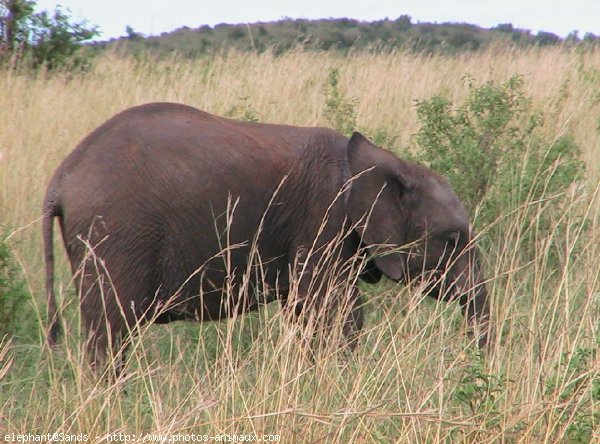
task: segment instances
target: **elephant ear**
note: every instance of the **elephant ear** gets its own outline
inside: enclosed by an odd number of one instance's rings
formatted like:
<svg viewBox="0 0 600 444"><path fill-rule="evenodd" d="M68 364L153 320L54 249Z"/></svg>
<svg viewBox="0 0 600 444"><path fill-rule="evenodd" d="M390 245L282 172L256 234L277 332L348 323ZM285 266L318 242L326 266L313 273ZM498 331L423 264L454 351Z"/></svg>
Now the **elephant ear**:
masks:
<svg viewBox="0 0 600 444"><path fill-rule="evenodd" d="M406 240L406 224L405 197L410 187L408 166L393 154L374 145L356 131L350 139L348 147L348 164L353 177L348 203L350 216L355 225L362 242L368 249L373 258L378 269L393 280L401 280L404 275L404 262L401 253L389 251L404 244Z"/></svg>

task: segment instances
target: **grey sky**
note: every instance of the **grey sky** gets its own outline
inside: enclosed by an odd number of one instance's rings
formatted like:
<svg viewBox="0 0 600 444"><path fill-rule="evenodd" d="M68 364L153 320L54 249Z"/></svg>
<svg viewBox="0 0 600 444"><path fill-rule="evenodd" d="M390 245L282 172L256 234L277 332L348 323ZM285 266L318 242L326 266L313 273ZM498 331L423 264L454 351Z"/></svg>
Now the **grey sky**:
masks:
<svg viewBox="0 0 600 444"><path fill-rule="evenodd" d="M212 26L219 23L238 23L276 20L283 17L308 18L346 17L367 20L394 18L404 14L410 15L414 22L464 22L489 27L502 23L511 23L516 27L528 29L535 33L542 30L564 36L576 29L582 37L587 31L600 35L600 0L412 0L379 0L369 1L347 0L259 0L255 1L227 0L37 0L38 9L52 10L58 4L70 9L75 19L86 19L92 24L98 25L103 32L102 38L118 37L125 34L125 27L129 25L139 32L146 34L158 34L184 26L192 28L207 24Z"/></svg>

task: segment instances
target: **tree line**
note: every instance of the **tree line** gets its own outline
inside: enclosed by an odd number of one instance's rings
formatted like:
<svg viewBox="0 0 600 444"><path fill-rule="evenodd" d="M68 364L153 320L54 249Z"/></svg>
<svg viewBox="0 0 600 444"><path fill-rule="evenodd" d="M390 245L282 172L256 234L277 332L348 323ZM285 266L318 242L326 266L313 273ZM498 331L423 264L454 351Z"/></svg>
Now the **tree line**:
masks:
<svg viewBox="0 0 600 444"><path fill-rule="evenodd" d="M185 27L156 36L145 36L127 25L124 37L102 42L92 42L99 34L99 29L85 22L74 22L67 11L58 6L53 12L35 12L37 0L0 0L0 63L13 67L44 68L50 70L60 67L80 70L89 68L93 55L105 49L117 49L127 54L145 52L157 55L177 54L186 57L195 57L230 49L259 52L270 50L278 54L294 49L333 51L402 49L417 52L454 54L459 52L483 50L493 43L521 46L531 46L595 44L600 42L600 37L588 32L582 38L574 31L564 39L553 33L541 31L535 34L507 23L488 29L465 23L414 23L410 16L402 15L395 19L386 19L368 22L345 18L313 20L285 18L279 21L248 24L220 24L213 27L205 25L195 28Z"/></svg>
<svg viewBox="0 0 600 444"><path fill-rule="evenodd" d="M128 26L126 36L101 43L102 47L119 48L127 52L147 51L160 55L175 53L189 58L222 51L231 48L244 51L263 52L271 49L277 54L296 48L311 50L332 50L346 52L350 50L385 50L398 49L424 53L439 53L448 54L485 49L493 43L521 46L542 46L563 44L574 45L595 43L600 41L600 37L588 32L581 38L575 30L564 39L553 33L542 31L535 34L528 30L516 28L510 22L488 29L465 23L414 23L410 16L403 15L395 19L386 19L368 22L345 18L313 20L285 18L279 21L248 24L219 24L213 27L206 25L195 28L185 27L156 36L145 36Z"/></svg>

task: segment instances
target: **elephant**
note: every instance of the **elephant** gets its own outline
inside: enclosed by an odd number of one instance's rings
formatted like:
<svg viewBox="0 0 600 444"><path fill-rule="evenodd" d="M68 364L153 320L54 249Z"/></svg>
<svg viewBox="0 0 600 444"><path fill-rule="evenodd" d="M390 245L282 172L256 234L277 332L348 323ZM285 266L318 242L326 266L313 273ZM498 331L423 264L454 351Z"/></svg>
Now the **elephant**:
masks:
<svg viewBox="0 0 600 444"><path fill-rule="evenodd" d="M319 310L329 311L342 305L349 307L341 321L350 349L354 348L364 321L358 280L374 283L385 277L400 283L427 282L426 293L442 300L458 300L471 327L479 327L476 340L480 347L488 345L490 316L488 297L467 211L445 178L421 165L400 159L390 151L376 146L357 131L349 138L332 129L237 121L216 116L186 105L171 103L151 103L126 109L95 129L67 156L52 177L43 202L43 231L49 323L48 342L53 346L57 342L60 326L54 289L53 220L57 217L79 297L80 310L93 363L128 341L136 326L149 322L162 324L178 320L220 320L255 309L263 304L277 300L296 320ZM347 282L346 289L333 294L327 288Z"/></svg>

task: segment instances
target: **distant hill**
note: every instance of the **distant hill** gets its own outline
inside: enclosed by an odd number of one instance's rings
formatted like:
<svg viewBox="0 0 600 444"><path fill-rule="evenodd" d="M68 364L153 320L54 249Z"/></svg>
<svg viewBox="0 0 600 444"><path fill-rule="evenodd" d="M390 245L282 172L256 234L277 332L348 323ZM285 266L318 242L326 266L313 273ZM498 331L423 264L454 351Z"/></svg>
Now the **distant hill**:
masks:
<svg viewBox="0 0 600 444"><path fill-rule="evenodd" d="M250 24L220 24L213 27L206 25L195 28L184 27L158 36L144 36L127 26L127 36L101 43L101 47L118 48L127 52L136 52L148 50L159 55L174 53L187 57L194 57L233 48L244 51L262 52L269 50L280 53L299 47L306 49L347 51L351 49L403 49L428 53L434 52L453 53L478 50L488 47L492 42L509 43L519 46L543 45L553 45L565 42L575 44L583 41L573 32L565 40L550 32L540 32L534 35L529 30L517 29L511 24L502 24L490 29L462 23L413 23L410 16L404 15L394 20L387 19L370 22L344 18L315 20L297 19L284 19L274 22L262 22ZM583 42L598 42L600 38L592 34L585 34Z"/></svg>

